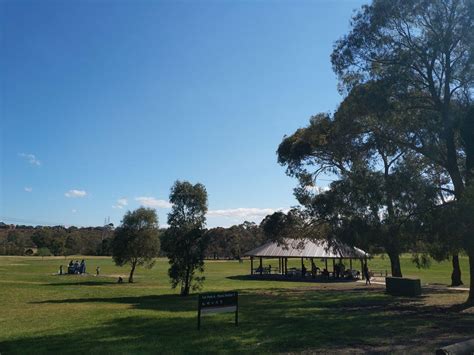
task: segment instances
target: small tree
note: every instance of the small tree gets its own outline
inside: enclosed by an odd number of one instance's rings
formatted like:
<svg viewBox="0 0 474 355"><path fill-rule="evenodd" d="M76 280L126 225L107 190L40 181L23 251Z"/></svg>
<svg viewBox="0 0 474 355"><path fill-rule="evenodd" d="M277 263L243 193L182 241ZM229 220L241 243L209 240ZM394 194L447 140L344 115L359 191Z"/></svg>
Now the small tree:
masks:
<svg viewBox="0 0 474 355"><path fill-rule="evenodd" d="M38 249L37 254L37 255L42 257L42 260L44 260L44 256L50 256L52 255L51 251L47 248L46 247L42 247Z"/></svg>
<svg viewBox="0 0 474 355"><path fill-rule="evenodd" d="M133 278L135 270L137 266L144 266L150 268L154 265L155 259L158 255L160 246L159 241L158 222L158 218L155 210L141 207L134 211L128 211L123 218L122 225L116 229L112 243L112 251L113 259L118 266L122 266L129 263L131 267L129 278L129 283L133 283Z"/></svg>
<svg viewBox="0 0 474 355"><path fill-rule="evenodd" d="M205 187L200 183L193 185L186 181L176 181L171 190L170 197L170 201L173 205L172 209L168 216L169 229L162 235L162 248L169 260L170 266L168 273L171 279L171 283L173 288L181 285L181 295L185 296L189 294L190 289L198 289L202 284L205 278L203 276L199 277L195 276L196 271L200 272L204 272L204 259L207 246L208 237L204 230L205 222L205 215L207 211L207 193Z"/></svg>

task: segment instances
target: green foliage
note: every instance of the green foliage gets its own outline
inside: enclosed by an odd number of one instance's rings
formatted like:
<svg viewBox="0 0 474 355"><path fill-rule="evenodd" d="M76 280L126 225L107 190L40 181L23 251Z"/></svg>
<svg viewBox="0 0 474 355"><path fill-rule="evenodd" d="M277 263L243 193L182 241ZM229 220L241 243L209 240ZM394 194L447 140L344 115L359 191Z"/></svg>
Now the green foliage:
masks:
<svg viewBox="0 0 474 355"><path fill-rule="evenodd" d="M456 206L455 210L457 214L458 218L455 219L458 223L458 234L462 235L463 240L464 244L468 250L474 250L474 239L472 236L472 231L474 231L474 184L470 184L466 189L461 199L455 204Z"/></svg>
<svg viewBox="0 0 474 355"><path fill-rule="evenodd" d="M422 269L427 269L431 266L432 262L431 259L428 254L424 253L413 253L412 256L412 261L416 266L417 268Z"/></svg>
<svg viewBox="0 0 474 355"><path fill-rule="evenodd" d="M360 98L364 93L357 92L348 96L333 117L321 114L311 118L309 126L299 129L292 135L284 139L278 150L279 163L287 167L287 175L298 177L299 185L295 190L295 195L306 211L315 221L326 224L332 229L326 237L340 239L349 244L374 250L382 247L388 254L392 262L392 274L402 276L398 256L422 230L416 228L419 216L434 206L437 196L437 187L423 174L427 167L423 161L401 149L396 145L383 139L379 117L384 112L364 112L356 105L365 98ZM339 178L330 185L329 191L314 189L314 184L320 173L330 173ZM281 225L273 229L283 230Z"/></svg>
<svg viewBox="0 0 474 355"><path fill-rule="evenodd" d="M112 243L112 254L114 262L119 266L130 264L131 268L129 279L130 284L134 281L133 277L136 266L144 266L150 268L153 266L155 259L159 253L159 247L158 218L155 210L141 207L133 211L128 211L124 216L121 226L116 229Z"/></svg>
<svg viewBox="0 0 474 355"><path fill-rule="evenodd" d="M303 211L299 209L293 208L286 213L279 211L265 217L260 223L260 227L267 240L277 241L278 242L283 243L286 238L298 239L299 238L317 238L319 235L316 230L307 223L307 217Z"/></svg>
<svg viewBox="0 0 474 355"><path fill-rule="evenodd" d="M37 255L42 257L43 259L46 256L50 256L52 255L51 251L47 248L46 247L42 247L38 249L37 254Z"/></svg>
<svg viewBox="0 0 474 355"><path fill-rule="evenodd" d="M16 229L11 230L3 229L0 233L0 254L9 255L23 255L27 247L31 247L33 244L29 235L22 230Z"/></svg>
<svg viewBox="0 0 474 355"><path fill-rule="evenodd" d="M35 230L31 238L34 243L40 248L42 247L46 247L50 249L53 255L66 255L66 236L67 232L65 228L61 227L56 227L54 228L47 228Z"/></svg>
<svg viewBox="0 0 474 355"><path fill-rule="evenodd" d="M339 76L343 85L349 89L362 82L375 78L387 78L394 79L400 92L421 91L442 99L450 99L444 95L454 96L471 86L474 78L472 70L472 58L474 34L473 22L474 16L474 3L470 0L418 0L414 1L398 0L375 0L369 5L365 6L353 16L350 33L337 41L331 58L334 70ZM430 105L438 105L434 100ZM425 98L419 97L420 102ZM445 82L450 85L445 87Z"/></svg>
<svg viewBox="0 0 474 355"><path fill-rule="evenodd" d="M208 246L206 250L206 258L215 258L240 259L244 253L255 248L260 245L265 241L265 237L258 225L251 222L244 222L244 223L227 228L219 227L209 229L206 233L208 240Z"/></svg>
<svg viewBox="0 0 474 355"><path fill-rule="evenodd" d="M84 227L80 228L74 227L65 228L61 226L48 227L46 226L35 226L37 227L17 225L14 229L0 228L0 255L23 255L25 248L38 247L47 247L56 256L63 256L76 254L87 255L111 255L110 246L110 242L113 231L113 226L97 227Z"/></svg>
<svg viewBox="0 0 474 355"><path fill-rule="evenodd" d="M173 288L181 285L181 295L185 296L189 294L190 289L194 290L200 288L204 280L204 276L196 276L196 272L204 272L204 259L208 243L208 235L204 232L205 221L205 217L207 210L207 193L205 187L200 183L193 185L186 181L176 181L171 189L169 201L173 204L172 209L168 216L168 222L169 228L161 237L162 248L169 260L170 266L168 273L171 279L171 283Z"/></svg>
<svg viewBox="0 0 474 355"><path fill-rule="evenodd" d="M365 87L369 98L372 94L381 103L385 113L381 115L378 124L383 126L383 139L422 157L439 171L447 175L449 179L444 185L447 191L450 187L457 200L461 197L466 186L470 184L474 159L472 123L474 119L472 103L474 82L474 46L474 5L473 1L441 0L429 1L377 0L365 7L354 16L351 32L337 42L332 58L334 68L348 92ZM360 104L373 114L378 109L373 105L366 105L367 100Z"/></svg>

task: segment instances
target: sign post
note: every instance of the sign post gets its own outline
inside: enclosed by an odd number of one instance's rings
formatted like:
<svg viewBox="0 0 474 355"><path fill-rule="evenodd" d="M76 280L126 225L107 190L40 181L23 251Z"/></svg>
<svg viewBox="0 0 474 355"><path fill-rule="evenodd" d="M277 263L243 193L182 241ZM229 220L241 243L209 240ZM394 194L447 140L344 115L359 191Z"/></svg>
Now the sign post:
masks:
<svg viewBox="0 0 474 355"><path fill-rule="evenodd" d="M231 312L235 312L235 325L238 325L238 292L222 292L220 293L209 293L199 294L198 301L198 316L197 325L199 331L201 322L201 314L206 313L216 313Z"/></svg>

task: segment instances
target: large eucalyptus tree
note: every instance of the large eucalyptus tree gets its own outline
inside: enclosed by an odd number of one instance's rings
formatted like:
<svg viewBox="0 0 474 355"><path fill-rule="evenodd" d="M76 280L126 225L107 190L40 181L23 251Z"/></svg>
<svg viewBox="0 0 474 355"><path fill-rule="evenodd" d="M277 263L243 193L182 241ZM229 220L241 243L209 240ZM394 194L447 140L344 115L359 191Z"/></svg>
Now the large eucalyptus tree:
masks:
<svg viewBox="0 0 474 355"><path fill-rule="evenodd" d="M474 173L474 113L471 107L474 90L474 0L375 0L371 5L365 6L353 17L351 32L337 42L332 57L333 66L340 79L341 89L348 92L364 83L377 82L383 87L385 98L392 103L392 107L385 117L385 139L394 143L402 149L407 149L422 156L433 165L445 170L449 176L453 195L459 203L468 204L469 195L464 192L471 189ZM474 302L474 233L466 228L463 233L463 247L469 255L471 286L468 302ZM469 224L460 220L459 224Z"/></svg>

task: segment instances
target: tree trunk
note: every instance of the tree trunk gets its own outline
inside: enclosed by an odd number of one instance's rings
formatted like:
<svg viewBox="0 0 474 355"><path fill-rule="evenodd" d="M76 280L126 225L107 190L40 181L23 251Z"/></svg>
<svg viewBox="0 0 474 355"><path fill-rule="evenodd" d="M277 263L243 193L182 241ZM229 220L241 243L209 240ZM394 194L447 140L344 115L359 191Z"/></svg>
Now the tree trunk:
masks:
<svg viewBox="0 0 474 355"><path fill-rule="evenodd" d="M453 268L451 277L452 283L451 281L451 286L458 286L463 285L463 283L461 279L461 271L459 261L459 255L456 253L452 255L452 264Z"/></svg>
<svg viewBox="0 0 474 355"><path fill-rule="evenodd" d="M189 283L190 282L186 281L183 290L182 288L181 296L187 296L189 295L189 291L190 287L189 288Z"/></svg>
<svg viewBox="0 0 474 355"><path fill-rule="evenodd" d="M469 295L467 300L467 304L474 305L474 247L471 247L468 251L469 262L470 282Z"/></svg>
<svg viewBox="0 0 474 355"><path fill-rule="evenodd" d="M394 252L388 252L388 253L390 260L391 268L391 272L392 276L397 277L402 277L401 267L400 262L400 258L398 253Z"/></svg>
<svg viewBox="0 0 474 355"><path fill-rule="evenodd" d="M131 273L130 271L130 273L128 282L131 283L135 282L134 281L133 276L134 276L134 272L136 267L136 263L132 263Z"/></svg>
<svg viewBox="0 0 474 355"><path fill-rule="evenodd" d="M190 273L189 268L188 266L186 269L185 279L182 286L181 291L181 296L185 296L189 295L190 283L189 277Z"/></svg>

